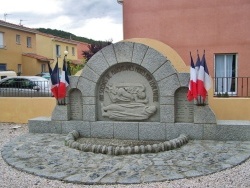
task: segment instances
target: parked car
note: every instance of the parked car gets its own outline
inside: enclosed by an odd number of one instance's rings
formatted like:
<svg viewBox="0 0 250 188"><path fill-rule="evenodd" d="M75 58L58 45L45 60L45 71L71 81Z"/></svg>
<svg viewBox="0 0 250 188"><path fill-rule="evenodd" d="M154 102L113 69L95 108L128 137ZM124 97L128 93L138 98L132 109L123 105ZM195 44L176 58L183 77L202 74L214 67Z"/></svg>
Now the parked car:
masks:
<svg viewBox="0 0 250 188"><path fill-rule="evenodd" d="M52 79L51 78L49 73L47 72L43 72L38 74L35 76L39 76L47 79L48 80ZM62 75L59 75L59 79L61 76Z"/></svg>
<svg viewBox="0 0 250 188"><path fill-rule="evenodd" d="M36 76L14 76L16 77L11 77L2 79L0 82L0 96L5 97L48 97L52 96L50 88L50 85L48 80L44 78Z"/></svg>
<svg viewBox="0 0 250 188"><path fill-rule="evenodd" d="M6 77L10 77L17 76L16 72L12 71L0 71L0 80L6 78Z"/></svg>
<svg viewBox="0 0 250 188"><path fill-rule="evenodd" d="M48 81L50 78L50 73L48 72L42 72L38 74L35 76L39 76L47 79Z"/></svg>

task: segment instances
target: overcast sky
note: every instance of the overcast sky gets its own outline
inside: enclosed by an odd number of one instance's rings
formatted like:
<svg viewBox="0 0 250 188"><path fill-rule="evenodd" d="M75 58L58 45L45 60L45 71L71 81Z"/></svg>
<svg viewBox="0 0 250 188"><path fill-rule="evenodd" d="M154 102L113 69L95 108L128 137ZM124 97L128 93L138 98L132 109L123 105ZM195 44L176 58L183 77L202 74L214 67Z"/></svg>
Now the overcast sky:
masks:
<svg viewBox="0 0 250 188"><path fill-rule="evenodd" d="M122 5L118 4L116 0L5 0L1 2L0 9L0 19L12 23L17 24L21 24L26 27L33 28L48 28L66 31L74 34L78 36L85 37L90 39L107 41L112 39L114 43L123 39L122 22ZM7 14L6 18L3 14Z"/></svg>

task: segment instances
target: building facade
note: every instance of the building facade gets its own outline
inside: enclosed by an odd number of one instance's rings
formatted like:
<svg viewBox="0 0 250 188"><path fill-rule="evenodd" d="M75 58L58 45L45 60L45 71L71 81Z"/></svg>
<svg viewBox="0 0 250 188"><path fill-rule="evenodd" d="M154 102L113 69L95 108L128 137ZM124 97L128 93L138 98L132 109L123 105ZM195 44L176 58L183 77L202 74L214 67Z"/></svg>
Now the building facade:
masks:
<svg viewBox="0 0 250 188"><path fill-rule="evenodd" d="M23 73L23 68L24 62L22 53L36 53L36 33L37 31L32 29L5 22L0 20L0 70L4 71L5 70L12 70L18 73Z"/></svg>
<svg viewBox="0 0 250 188"><path fill-rule="evenodd" d="M124 39L137 38L148 38L158 40L174 48L188 66L190 65L190 51L195 61L197 57L197 50L201 58L205 50L206 58L210 76L214 78L214 84L213 93L215 96L221 94L229 94L229 96L246 97L250 96L249 74L250 68L249 63L250 55L249 51L250 47L250 0L211 0L207 1L203 0L170 0L166 1L160 0L149 1L141 0L122 0L123 12Z"/></svg>
<svg viewBox="0 0 250 188"><path fill-rule="evenodd" d="M34 75L38 74L42 72L48 72L48 63L50 63L52 68L53 68L58 60L59 69L61 69L63 64L64 52L68 50L67 59L73 62L81 63L83 62L82 58L79 58L79 50L78 48L82 49L87 48L88 44L73 40L70 39L66 39L51 35L42 33L36 30L25 27L21 25L17 25L0 20L0 71L11 70L15 71L20 75Z"/></svg>

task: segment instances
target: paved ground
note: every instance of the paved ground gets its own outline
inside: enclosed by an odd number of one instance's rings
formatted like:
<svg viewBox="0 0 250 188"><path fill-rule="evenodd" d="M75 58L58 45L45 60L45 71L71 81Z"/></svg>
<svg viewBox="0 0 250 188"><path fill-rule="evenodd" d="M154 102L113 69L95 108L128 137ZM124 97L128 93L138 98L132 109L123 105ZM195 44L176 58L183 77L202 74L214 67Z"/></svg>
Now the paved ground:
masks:
<svg viewBox="0 0 250 188"><path fill-rule="evenodd" d="M33 134L27 133L13 139L2 147L2 156L5 161L12 166L20 170L40 176L52 179L62 180L68 182L88 184L133 184L155 182L202 176L223 170L240 164L250 157L250 141L246 142L229 141L225 142L211 141L192 141L178 149L154 154L141 154L118 156L113 156L80 151L64 146L64 139L66 135L48 134Z"/></svg>

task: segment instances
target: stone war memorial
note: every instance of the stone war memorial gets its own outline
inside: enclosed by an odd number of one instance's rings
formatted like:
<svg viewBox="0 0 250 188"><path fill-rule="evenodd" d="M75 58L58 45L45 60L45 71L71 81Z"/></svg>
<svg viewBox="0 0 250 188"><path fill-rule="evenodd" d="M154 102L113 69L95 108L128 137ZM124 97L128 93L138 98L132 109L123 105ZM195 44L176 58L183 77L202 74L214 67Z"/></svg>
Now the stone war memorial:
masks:
<svg viewBox="0 0 250 188"><path fill-rule="evenodd" d="M208 100L201 104L187 101L187 94L190 77L189 69L177 53L170 47L158 41L150 39L130 39L109 45L98 52L90 59L78 76L71 76L64 105L57 103L51 117L39 117L29 120L29 133L9 144L4 147L2 154L6 162L18 169L44 177L68 182L88 184L122 184L151 182L178 179L210 174L236 165L250 157L250 140L249 125L241 125L237 127L237 122L217 121L215 115L209 106ZM225 152L222 159L218 151ZM25 154L21 152L20 145L24 149ZM17 158L22 161L17 162Z"/></svg>
<svg viewBox="0 0 250 188"><path fill-rule="evenodd" d="M54 110L51 118L36 118L29 121L29 126L30 132L39 133L61 133L66 134L73 130L79 131L80 136L84 137L107 138L139 140L160 140L164 141L176 138L181 134L186 134L192 139L202 139L210 136L204 134L203 127L216 126L216 121L215 116L208 105L202 106L198 106L193 103L186 100L186 95L188 90L189 78L189 70L179 56L173 50L169 52L174 54L179 62L174 64L171 60L164 56L155 49L140 43L124 41L106 47L94 55L88 62L84 68L80 76L71 76L66 101L66 105L57 105ZM179 72L178 69L182 71L187 69L187 72Z"/></svg>

